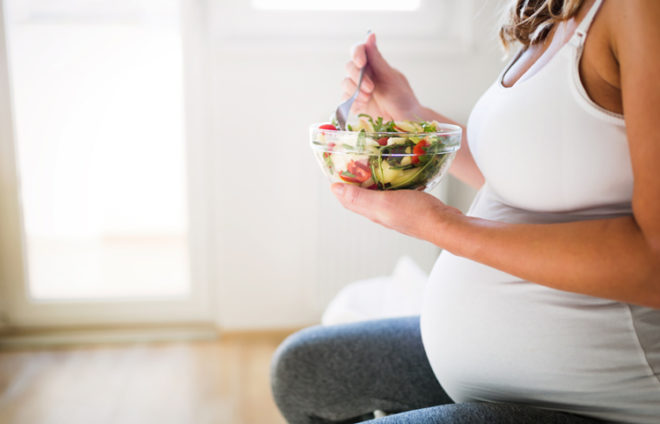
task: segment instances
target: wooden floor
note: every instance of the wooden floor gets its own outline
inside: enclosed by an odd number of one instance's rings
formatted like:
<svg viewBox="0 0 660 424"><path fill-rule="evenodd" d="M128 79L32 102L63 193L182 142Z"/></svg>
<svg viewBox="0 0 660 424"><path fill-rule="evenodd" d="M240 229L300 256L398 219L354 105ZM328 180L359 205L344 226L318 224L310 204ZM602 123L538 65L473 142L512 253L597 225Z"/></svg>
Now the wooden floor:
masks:
<svg viewBox="0 0 660 424"><path fill-rule="evenodd" d="M271 398L269 382L269 366L272 353L285 335L247 335L228 335L217 341L117 345L0 352L0 424L7 424L225 424L284 424Z"/></svg>

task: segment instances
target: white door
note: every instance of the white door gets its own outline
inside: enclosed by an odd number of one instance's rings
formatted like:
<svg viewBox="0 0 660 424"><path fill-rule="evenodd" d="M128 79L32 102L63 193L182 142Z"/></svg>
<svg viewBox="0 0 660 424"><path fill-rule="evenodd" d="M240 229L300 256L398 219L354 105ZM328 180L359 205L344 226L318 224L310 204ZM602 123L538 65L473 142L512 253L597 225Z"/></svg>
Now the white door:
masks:
<svg viewBox="0 0 660 424"><path fill-rule="evenodd" d="M203 160L204 122L195 112L202 109L204 76L197 60L202 36L195 21L202 14L191 4L181 5L178 0L4 0L0 60L0 100L2 191L0 270L5 317L13 325L67 325L126 322L210 322L212 314L205 256L207 243L203 229L207 227Z"/></svg>

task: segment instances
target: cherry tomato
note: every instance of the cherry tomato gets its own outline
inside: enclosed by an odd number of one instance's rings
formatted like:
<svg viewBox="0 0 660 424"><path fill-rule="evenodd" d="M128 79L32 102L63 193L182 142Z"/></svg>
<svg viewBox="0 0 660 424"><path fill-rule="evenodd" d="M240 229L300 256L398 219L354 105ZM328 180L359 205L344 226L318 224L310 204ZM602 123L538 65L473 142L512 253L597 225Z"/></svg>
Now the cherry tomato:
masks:
<svg viewBox="0 0 660 424"><path fill-rule="evenodd" d="M319 129L332 130L337 130L337 129L334 125L330 124L323 124L318 127Z"/></svg>
<svg viewBox="0 0 660 424"><path fill-rule="evenodd" d="M377 143L381 146L386 146L388 142L389 137L384 137L379 139L378 138Z"/></svg>

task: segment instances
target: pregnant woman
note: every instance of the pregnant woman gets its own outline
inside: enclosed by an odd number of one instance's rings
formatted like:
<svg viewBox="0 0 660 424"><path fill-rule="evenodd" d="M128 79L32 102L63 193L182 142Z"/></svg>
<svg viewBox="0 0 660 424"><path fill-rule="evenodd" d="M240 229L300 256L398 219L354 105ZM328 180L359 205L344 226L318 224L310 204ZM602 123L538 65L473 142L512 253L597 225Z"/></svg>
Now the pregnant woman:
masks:
<svg viewBox="0 0 660 424"><path fill-rule="evenodd" d="M388 415L374 420L383 424L416 423L660 423L660 130L660 0L512 0L510 17L499 33L505 44L519 42L523 47L475 106L467 126L464 143L450 171L480 191L466 216L426 193L413 191L377 192L340 184L331 186L343 206L402 233L429 241L444 249L431 273L421 316L306 329L288 338L276 352L271 375L275 400L289 423L350 423L368 420L376 409ZM372 35L354 51L343 86L346 96L353 92L360 67L368 67L355 110L387 118L453 121L419 104L404 76L386 63Z"/></svg>

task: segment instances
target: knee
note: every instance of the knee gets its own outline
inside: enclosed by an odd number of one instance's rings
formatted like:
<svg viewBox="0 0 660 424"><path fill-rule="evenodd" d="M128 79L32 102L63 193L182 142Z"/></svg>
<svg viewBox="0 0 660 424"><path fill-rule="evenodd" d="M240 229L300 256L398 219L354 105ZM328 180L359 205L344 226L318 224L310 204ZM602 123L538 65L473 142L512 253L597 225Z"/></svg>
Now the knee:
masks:
<svg viewBox="0 0 660 424"><path fill-rule="evenodd" d="M273 396L276 403L286 417L286 409L294 408L300 410L313 399L313 392L318 383L317 379L318 365L322 363L323 348L317 335L318 327L313 327L299 331L288 337L277 349L272 357L270 379Z"/></svg>

